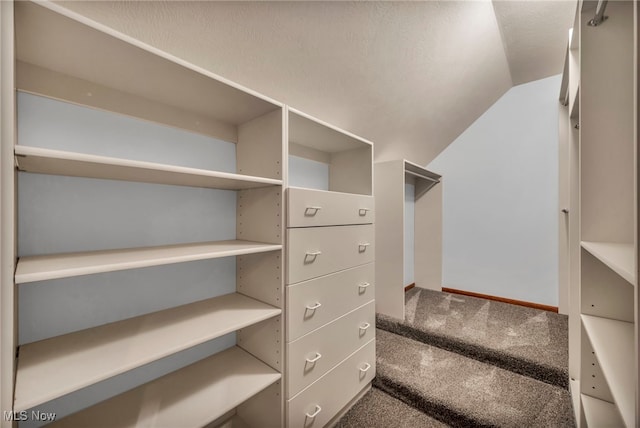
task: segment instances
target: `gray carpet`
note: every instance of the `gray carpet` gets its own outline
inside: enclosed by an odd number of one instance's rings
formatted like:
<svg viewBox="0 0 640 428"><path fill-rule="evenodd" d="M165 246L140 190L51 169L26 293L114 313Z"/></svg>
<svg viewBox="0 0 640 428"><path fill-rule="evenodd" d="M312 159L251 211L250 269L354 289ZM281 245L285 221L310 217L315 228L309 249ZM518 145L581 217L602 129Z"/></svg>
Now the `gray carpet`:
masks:
<svg viewBox="0 0 640 428"><path fill-rule="evenodd" d="M406 304L405 321L377 314L377 326L382 329L476 359L557 386L568 388L568 320L565 315L488 300L417 288L406 292Z"/></svg>
<svg viewBox="0 0 640 428"><path fill-rule="evenodd" d="M337 423L336 428L445 428L449 426L428 416L424 413L385 393L374 387L346 413L344 417Z"/></svg>
<svg viewBox="0 0 640 428"><path fill-rule="evenodd" d="M373 385L416 409L420 409L431 417L458 427L503 427L507 428L540 427L574 427L572 405L568 391L492 365L378 329L377 334L377 375ZM400 426L398 420L403 420L404 416L399 416L395 423L389 423L389 427Z"/></svg>

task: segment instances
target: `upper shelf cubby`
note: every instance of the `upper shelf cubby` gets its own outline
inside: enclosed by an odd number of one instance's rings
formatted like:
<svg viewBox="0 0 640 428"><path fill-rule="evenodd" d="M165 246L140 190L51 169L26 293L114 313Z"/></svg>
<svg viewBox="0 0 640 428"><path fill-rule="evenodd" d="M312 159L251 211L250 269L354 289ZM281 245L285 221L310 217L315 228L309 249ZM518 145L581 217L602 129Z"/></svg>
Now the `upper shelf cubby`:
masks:
<svg viewBox="0 0 640 428"><path fill-rule="evenodd" d="M124 115L205 135L237 145L237 173L282 180L283 105L198 67L50 2L17 2L15 8L16 30L16 87L21 91Z"/></svg>
<svg viewBox="0 0 640 428"><path fill-rule="evenodd" d="M372 174L373 144L368 141L318 120L293 109L288 109L289 161L289 185L296 187L305 187L338 192L368 195L372 195Z"/></svg>

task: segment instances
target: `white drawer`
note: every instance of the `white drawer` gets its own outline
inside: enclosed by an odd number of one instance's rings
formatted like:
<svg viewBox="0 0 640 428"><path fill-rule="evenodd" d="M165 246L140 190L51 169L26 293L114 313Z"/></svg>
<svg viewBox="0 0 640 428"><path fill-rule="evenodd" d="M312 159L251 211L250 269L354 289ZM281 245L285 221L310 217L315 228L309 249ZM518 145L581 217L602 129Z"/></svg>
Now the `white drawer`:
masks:
<svg viewBox="0 0 640 428"><path fill-rule="evenodd" d="M291 428L322 428L364 388L372 381L375 375L375 340L372 340L316 382L292 399L287 402L287 426Z"/></svg>
<svg viewBox="0 0 640 428"><path fill-rule="evenodd" d="M287 270L287 283L292 284L302 281L371 262L374 260L375 251L374 244L374 225L356 225L352 226L316 227L309 228L287 229L288 259Z"/></svg>
<svg viewBox="0 0 640 428"><path fill-rule="evenodd" d="M375 302L373 301L341 317L321 328L304 336L293 342L287 344L287 358L288 364L287 375L287 397L291 398L338 364L345 358L375 337Z"/></svg>
<svg viewBox="0 0 640 428"><path fill-rule="evenodd" d="M287 227L294 227L323 226L332 225L365 224L374 222L374 200L372 196L296 188L289 188L287 192L288 198L288 206Z"/></svg>
<svg viewBox="0 0 640 428"><path fill-rule="evenodd" d="M286 288L287 314L287 341L293 341L307 333L318 328L356 308L374 299L375 295L374 274L374 263L364 265L342 271L299 283ZM313 309L318 304L322 305Z"/></svg>

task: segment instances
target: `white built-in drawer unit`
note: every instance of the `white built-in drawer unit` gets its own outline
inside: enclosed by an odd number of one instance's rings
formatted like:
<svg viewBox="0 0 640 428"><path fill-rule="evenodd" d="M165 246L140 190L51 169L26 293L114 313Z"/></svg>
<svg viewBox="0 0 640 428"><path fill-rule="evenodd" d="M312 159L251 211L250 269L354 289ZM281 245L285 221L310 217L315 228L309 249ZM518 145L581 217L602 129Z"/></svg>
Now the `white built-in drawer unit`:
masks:
<svg viewBox="0 0 640 428"><path fill-rule="evenodd" d="M340 364L293 398L287 402L287 419L289 427L323 427L335 417L338 412L342 409L364 388L372 381L375 375L375 339L371 341L348 357Z"/></svg>
<svg viewBox="0 0 640 428"><path fill-rule="evenodd" d="M288 397L294 396L307 386L315 381L349 355L375 337L375 301L367 304L296 340L287 344L288 355L289 373L287 380Z"/></svg>
<svg viewBox="0 0 640 428"><path fill-rule="evenodd" d="M288 306L287 327L287 341L293 341L356 308L375 299L374 272L374 263L369 263L364 265L306 281L290 286L286 288Z"/></svg>
<svg viewBox="0 0 640 428"><path fill-rule="evenodd" d="M287 274L287 283L292 284L374 261L375 250L374 245L374 225L356 225L350 226L321 227L288 229L287 234L288 261Z"/></svg>
<svg viewBox="0 0 640 428"><path fill-rule="evenodd" d="M298 188L288 188L288 227L301 227L358 224L374 223L374 200L372 196Z"/></svg>

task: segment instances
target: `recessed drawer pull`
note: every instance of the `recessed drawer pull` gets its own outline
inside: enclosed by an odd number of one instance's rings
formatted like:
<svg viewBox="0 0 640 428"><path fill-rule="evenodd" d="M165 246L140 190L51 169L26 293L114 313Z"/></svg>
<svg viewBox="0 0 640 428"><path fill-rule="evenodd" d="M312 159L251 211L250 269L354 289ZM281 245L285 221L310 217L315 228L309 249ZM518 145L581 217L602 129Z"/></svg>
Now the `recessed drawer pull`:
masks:
<svg viewBox="0 0 640 428"><path fill-rule="evenodd" d="M314 311L323 305L319 302L314 303L316 304L311 305L307 305L306 308L307 309L313 311Z"/></svg>
<svg viewBox="0 0 640 428"><path fill-rule="evenodd" d="M316 352L316 356L315 357L310 359L308 358L306 358L306 362L309 363L314 363L318 361L322 356L321 354Z"/></svg>
<svg viewBox="0 0 640 428"><path fill-rule="evenodd" d="M368 208L360 208L359 211L359 215L361 216L365 216L369 210L370 211L372 210Z"/></svg>
<svg viewBox="0 0 640 428"><path fill-rule="evenodd" d="M320 413L322 409L320 409L322 408L318 405L315 406L315 410L314 412L310 414L311 413L305 413L306 417L313 419L314 418Z"/></svg>
<svg viewBox="0 0 640 428"><path fill-rule="evenodd" d="M362 330L366 330L371 326L370 323L366 322L360 326L359 329Z"/></svg>
<svg viewBox="0 0 640 428"><path fill-rule="evenodd" d="M371 245L371 244L367 242L365 243L359 243L358 245L360 253L365 251L367 247Z"/></svg>
<svg viewBox="0 0 640 428"><path fill-rule="evenodd" d="M306 207L304 213L305 216L314 216L323 208L320 206L308 206L310 207Z"/></svg>
<svg viewBox="0 0 640 428"><path fill-rule="evenodd" d="M361 371L359 372L366 373L371 367L371 365L369 363L365 363L365 366L359 369Z"/></svg>
<svg viewBox="0 0 640 428"><path fill-rule="evenodd" d="M371 285L370 283L366 282L362 283L357 286L362 289L365 289Z"/></svg>

